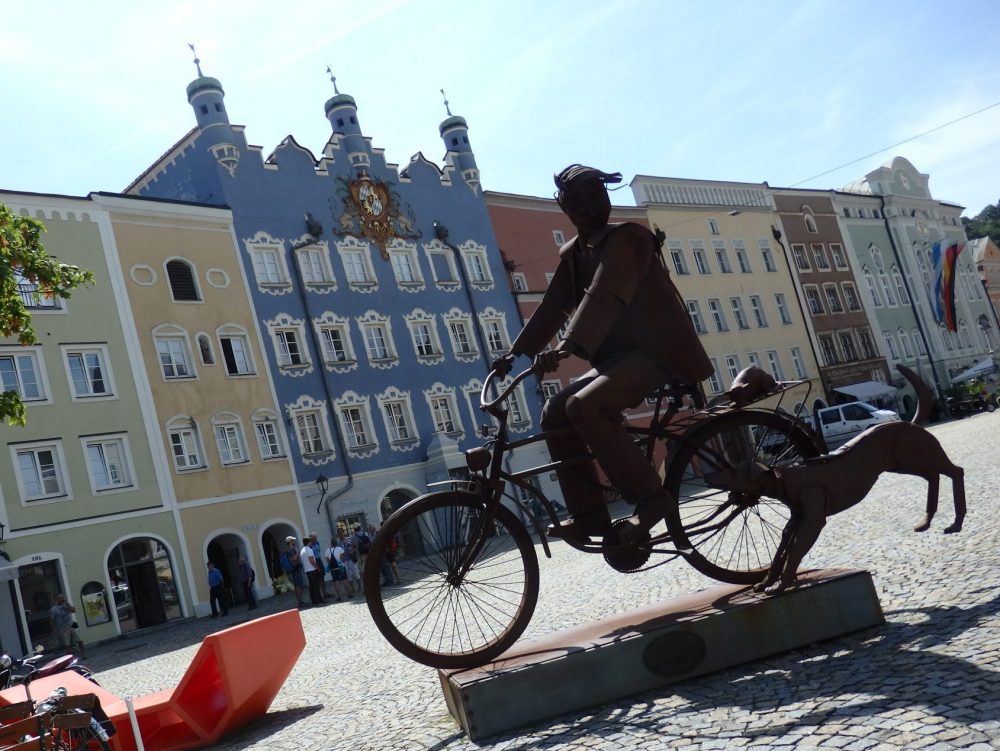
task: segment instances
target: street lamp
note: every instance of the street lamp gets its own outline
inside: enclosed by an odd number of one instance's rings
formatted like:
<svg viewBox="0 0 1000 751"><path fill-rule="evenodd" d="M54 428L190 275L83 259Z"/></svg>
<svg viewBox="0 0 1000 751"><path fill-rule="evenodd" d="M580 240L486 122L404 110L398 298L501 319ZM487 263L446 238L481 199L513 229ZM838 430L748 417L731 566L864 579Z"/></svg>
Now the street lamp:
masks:
<svg viewBox="0 0 1000 751"><path fill-rule="evenodd" d="M316 478L315 483L320 493L320 499L317 508L317 513L320 511L328 489L328 478L321 474Z"/></svg>

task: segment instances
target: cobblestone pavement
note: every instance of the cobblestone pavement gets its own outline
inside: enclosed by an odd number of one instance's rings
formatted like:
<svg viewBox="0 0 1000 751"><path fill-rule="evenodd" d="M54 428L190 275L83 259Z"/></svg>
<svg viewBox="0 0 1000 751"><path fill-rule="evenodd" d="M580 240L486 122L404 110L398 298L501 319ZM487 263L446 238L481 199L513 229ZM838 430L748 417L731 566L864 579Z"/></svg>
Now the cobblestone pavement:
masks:
<svg viewBox="0 0 1000 751"><path fill-rule="evenodd" d="M472 744L448 715L435 671L405 660L382 640L360 598L302 612L308 645L267 716L217 747L224 749L421 749L444 751L475 749L615 749L824 748L864 751L891 749L1000 749L1000 467L1000 411L931 427L953 460L965 468L969 513L962 534L944 536L941 531L952 519L950 483L943 481L940 512L930 533L916 534L910 530L922 513L927 485L917 478L884 475L865 502L831 520L804 566L855 566L872 572L887 620L883 626L533 726ZM540 559L542 582L538 607L526 638L714 584L680 561L646 572L623 576L607 568L598 557L578 553L556 541L553 560ZM153 634L106 644L92 650L99 681L115 693L137 695L176 684L204 635L222 623L206 618ZM260 612L276 611L291 601L285 596L266 602ZM233 613L227 626L248 615Z"/></svg>

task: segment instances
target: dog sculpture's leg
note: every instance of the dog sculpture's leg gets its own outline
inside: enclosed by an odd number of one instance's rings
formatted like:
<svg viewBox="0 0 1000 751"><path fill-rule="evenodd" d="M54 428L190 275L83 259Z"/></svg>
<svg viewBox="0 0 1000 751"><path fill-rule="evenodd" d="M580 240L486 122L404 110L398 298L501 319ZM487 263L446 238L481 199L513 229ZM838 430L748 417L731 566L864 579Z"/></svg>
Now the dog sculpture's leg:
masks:
<svg viewBox="0 0 1000 751"><path fill-rule="evenodd" d="M952 479L953 493L953 497L956 517L954 522L943 531L947 534L961 531L966 511L966 504L964 482L964 471L961 467L953 466L951 470L944 473Z"/></svg>
<svg viewBox="0 0 1000 751"><path fill-rule="evenodd" d="M914 531L919 532L926 531L930 526L938 507L939 491L939 476L936 471L924 477L928 483L928 491L926 507L926 513L920 522L914 527Z"/></svg>
<svg viewBox="0 0 1000 751"><path fill-rule="evenodd" d="M783 530L773 561L764 579L753 587L754 592L763 592L777 581L783 570L788 556L788 552L794 543L795 531L799 524L801 514L792 508L790 517Z"/></svg>
<svg viewBox="0 0 1000 751"><path fill-rule="evenodd" d="M781 592L794 581L799 566L803 558L813 546L826 523L827 512L823 488L807 488L802 491L799 501L801 510L791 545L789 547L780 575L774 583L764 589L766 594L773 595Z"/></svg>

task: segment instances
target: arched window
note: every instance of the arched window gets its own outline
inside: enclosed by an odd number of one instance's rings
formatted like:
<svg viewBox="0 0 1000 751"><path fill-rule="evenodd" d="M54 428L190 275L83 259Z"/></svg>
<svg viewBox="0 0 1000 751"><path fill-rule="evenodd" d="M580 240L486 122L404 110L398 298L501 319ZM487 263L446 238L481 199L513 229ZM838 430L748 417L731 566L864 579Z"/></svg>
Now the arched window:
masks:
<svg viewBox="0 0 1000 751"><path fill-rule="evenodd" d="M803 205L801 209L807 231L811 233L818 233L818 228L812 210L808 205Z"/></svg>
<svg viewBox="0 0 1000 751"><path fill-rule="evenodd" d="M122 633L163 623L182 617L179 601L179 578L175 575L169 553L163 543L155 539L146 537L135 537L122 542L114 548L108 558L107 567L117 617Z"/></svg>
<svg viewBox="0 0 1000 751"><path fill-rule="evenodd" d="M166 269L174 301L197 301L201 300L192 267L183 260L176 259L167 262Z"/></svg>

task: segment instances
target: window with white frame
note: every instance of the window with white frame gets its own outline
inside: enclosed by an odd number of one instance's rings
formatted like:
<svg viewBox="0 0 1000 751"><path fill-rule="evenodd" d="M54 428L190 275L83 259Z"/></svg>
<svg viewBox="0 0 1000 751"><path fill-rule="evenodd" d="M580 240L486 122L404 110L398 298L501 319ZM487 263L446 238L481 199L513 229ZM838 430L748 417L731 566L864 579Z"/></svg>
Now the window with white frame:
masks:
<svg viewBox="0 0 1000 751"><path fill-rule="evenodd" d="M775 273L777 270L773 257L772 250L768 241L764 239L759 239L758 244L762 259L765 270L770 273Z"/></svg>
<svg viewBox="0 0 1000 751"><path fill-rule="evenodd" d="M349 284L353 286L368 285L373 283L374 277L369 271L364 252L362 250L350 249L341 252L342 259L345 269L345 275Z"/></svg>
<svg viewBox="0 0 1000 751"><path fill-rule="evenodd" d="M758 353L753 351L747 351L746 356L749 366L760 368L763 367Z"/></svg>
<svg viewBox="0 0 1000 751"><path fill-rule="evenodd" d="M720 302L718 299L708 299L708 304L715 326L717 332L726 332L729 330L725 315Z"/></svg>
<svg viewBox="0 0 1000 751"><path fill-rule="evenodd" d="M490 307L478 315L487 346L492 354L499 354L507 351L510 344L506 328L505 314Z"/></svg>
<svg viewBox="0 0 1000 751"><path fill-rule="evenodd" d="M398 362L398 357L392 336L390 323L388 317L381 316L374 311L368 311L365 316L357 319L365 344L368 360L372 366L382 368L391 367Z"/></svg>
<svg viewBox="0 0 1000 751"><path fill-rule="evenodd" d="M748 320L743 307L741 298L737 297L732 297L730 300L731 307L736 324L738 329L742 330L746 330L750 328Z"/></svg>
<svg viewBox="0 0 1000 751"><path fill-rule="evenodd" d="M509 423L513 426L522 426L529 422L529 416L525 406L524 396L521 386L517 386L510 394L506 400L505 403L509 411ZM509 385L509 381L502 386L505 388Z"/></svg>
<svg viewBox="0 0 1000 751"><path fill-rule="evenodd" d="M718 225L715 219L707 219L708 230L709 234L714 235L720 235Z"/></svg>
<svg viewBox="0 0 1000 751"><path fill-rule="evenodd" d="M973 343L966 323L963 319L960 323L958 332L959 340L964 348L973 348Z"/></svg>
<svg viewBox="0 0 1000 751"><path fill-rule="evenodd" d="M852 362L858 360L858 353L854 343L854 338L851 331L838 332L838 338L840 343L840 347L846 362Z"/></svg>
<svg viewBox="0 0 1000 751"><path fill-rule="evenodd" d="M186 417L178 417L171 420L167 425L167 434L176 471L183 471L202 468L206 466L197 427L193 419Z"/></svg>
<svg viewBox="0 0 1000 751"><path fill-rule="evenodd" d="M561 247L566 242L564 234L561 230L553 230L553 238L556 245Z"/></svg>
<svg viewBox="0 0 1000 751"><path fill-rule="evenodd" d="M325 432L322 428L322 412L317 409L306 409L294 411L294 421L297 439L300 451L303 456L322 454L328 451L328 446L325 436Z"/></svg>
<svg viewBox="0 0 1000 751"><path fill-rule="evenodd" d="M824 293L826 297L827 305L831 313L843 313L843 307L837 289L835 285L824 285Z"/></svg>
<svg viewBox="0 0 1000 751"><path fill-rule="evenodd" d="M793 322L783 293L776 293L774 294L776 306L779 312L779 319L783 325L789 325Z"/></svg>
<svg viewBox="0 0 1000 751"><path fill-rule="evenodd" d="M792 244L791 247L792 256L797 269L801 271L810 271L811 269L804 245L800 244Z"/></svg>
<svg viewBox="0 0 1000 751"><path fill-rule="evenodd" d="M833 335L827 334L820 334L818 337L824 366L831 366L839 363L839 357Z"/></svg>
<svg viewBox="0 0 1000 751"><path fill-rule="evenodd" d="M541 389L543 398L546 400L550 399L555 396L562 390L561 380L547 380L541 382Z"/></svg>
<svg viewBox="0 0 1000 751"><path fill-rule="evenodd" d="M776 381L784 381L784 372L780 362L779 356L777 350L770 350L766 352L769 369Z"/></svg>
<svg viewBox="0 0 1000 751"><path fill-rule="evenodd" d="M927 354L924 344L924 340L918 329L914 328L911 332L912 341L914 342L917 353L923 355ZM987 342L987 350L989 347L990 342Z"/></svg>
<svg viewBox="0 0 1000 751"><path fill-rule="evenodd" d="M327 367L338 372L346 372L354 368L357 361L350 334L348 319L326 312L322 317L313 321L320 343L323 360Z"/></svg>
<svg viewBox="0 0 1000 751"><path fill-rule="evenodd" d="M456 358L464 362L470 361L479 357L479 353L474 340L471 325L471 317L461 312L458 308L454 308L443 316L447 326L452 347Z"/></svg>
<svg viewBox="0 0 1000 751"><path fill-rule="evenodd" d="M897 348L895 339L890 331L883 331L883 337L886 347L886 351L891 359L895 360L899 358L899 354Z"/></svg>
<svg viewBox="0 0 1000 751"><path fill-rule="evenodd" d="M285 456L279 427L275 414L267 410L261 410L253 415L253 428L257 443L259 453L262 460L274 459Z"/></svg>
<svg viewBox="0 0 1000 751"><path fill-rule="evenodd" d="M453 251L437 239L425 244L424 248L435 284L440 289L453 290L461 286Z"/></svg>
<svg viewBox="0 0 1000 751"><path fill-rule="evenodd" d="M811 233L818 233L818 228L814 218L811 213L805 213L803 217L807 231ZM808 207L806 210L808 211Z"/></svg>
<svg viewBox="0 0 1000 751"><path fill-rule="evenodd" d="M212 418L213 430L222 466L246 463L248 458L243 437L242 427L237 416L230 413L223 413Z"/></svg>
<svg viewBox="0 0 1000 751"><path fill-rule="evenodd" d="M768 326L765 312L764 310L762 301L759 295L750 295L749 297L752 313L756 324L758 328L764 328Z"/></svg>
<svg viewBox="0 0 1000 751"><path fill-rule="evenodd" d="M826 256L825 250L823 244L811 244L811 248L816 269L819 270L829 270L830 266Z"/></svg>
<svg viewBox="0 0 1000 751"><path fill-rule="evenodd" d="M897 332L902 351L904 357L908 359L913 357L913 351L912 346L908 332L907 332L900 327Z"/></svg>
<svg viewBox="0 0 1000 751"><path fill-rule="evenodd" d="M273 333L277 347L277 360L280 367L296 367L306 364L300 328L276 328Z"/></svg>
<svg viewBox="0 0 1000 751"><path fill-rule="evenodd" d="M712 368L712 372L708 379L710 393L717 394L723 392L722 384L719 375L717 358L710 358L709 358Z"/></svg>
<svg viewBox="0 0 1000 751"><path fill-rule="evenodd" d="M699 301L695 300L686 300L685 302L692 324L698 334L707 334L708 332L703 319Z"/></svg>
<svg viewBox="0 0 1000 751"><path fill-rule="evenodd" d="M96 493L111 490L118 490L134 486L125 435L106 435L104 436L89 436L82 439L85 452L92 490Z"/></svg>
<svg viewBox="0 0 1000 751"><path fill-rule="evenodd" d="M734 250L741 273L752 273L752 272L744 242L741 240L734 240L733 242Z"/></svg>
<svg viewBox="0 0 1000 751"><path fill-rule="evenodd" d="M704 253L704 248L699 245L695 245L692 242L692 250L695 262L695 264L699 274L703 275L707 275L711 273L707 260Z"/></svg>
<svg viewBox="0 0 1000 751"><path fill-rule="evenodd" d="M41 361L38 355L39 348L12 347L0 348L0 380L4 391L16 391L23 402L43 401L47 399Z"/></svg>
<svg viewBox="0 0 1000 751"><path fill-rule="evenodd" d="M891 271L896 293L902 305L910 305L910 299L905 286L903 278L897 266L893 265Z"/></svg>
<svg viewBox="0 0 1000 751"><path fill-rule="evenodd" d="M681 241L669 240L667 244L669 254L674 271L678 275L689 275L689 271Z"/></svg>
<svg viewBox="0 0 1000 751"><path fill-rule="evenodd" d="M865 359L872 359L877 358L878 354L869 330L863 328L856 330L858 341L860 345L862 354Z"/></svg>
<svg viewBox="0 0 1000 751"><path fill-rule="evenodd" d="M822 315L825 313L818 289L814 286L805 286L804 291L811 315Z"/></svg>
<svg viewBox="0 0 1000 751"><path fill-rule="evenodd" d="M240 327L232 325L228 325L219 328L217 332L227 374L232 376L255 375L255 369L250 347L250 341L246 331Z"/></svg>
<svg viewBox="0 0 1000 751"><path fill-rule="evenodd" d="M792 347L789 351L797 379L807 379L807 373L801 351L799 347Z"/></svg>
<svg viewBox="0 0 1000 751"><path fill-rule="evenodd" d="M60 441L48 443L16 444L11 449L17 473L17 480L22 501L29 502L64 497L69 495L67 480L64 473L64 463Z"/></svg>
<svg viewBox="0 0 1000 751"><path fill-rule="evenodd" d="M169 379L194 378L195 374L188 346L187 334L180 328L167 325L163 325L154 329L154 342L163 377Z"/></svg>
<svg viewBox="0 0 1000 751"><path fill-rule="evenodd" d="M842 245L834 243L830 243L829 247L834 266L838 269L844 269L848 268L845 254Z"/></svg>
<svg viewBox="0 0 1000 751"><path fill-rule="evenodd" d="M847 310L850 311L857 311L861 310L861 305L854 284L849 282L844 282L841 286Z"/></svg>
<svg viewBox="0 0 1000 751"><path fill-rule="evenodd" d="M522 272L512 272L511 277L512 287L515 292L524 292L528 291L528 287L525 274Z"/></svg>
<svg viewBox="0 0 1000 751"><path fill-rule="evenodd" d="M18 293L24 306L31 309L51 310L61 310L63 304L61 299L25 277L18 271L14 269L13 274Z"/></svg>
<svg viewBox="0 0 1000 751"><path fill-rule="evenodd" d="M478 288L488 288L493 286L493 279L490 271L485 247L471 241L461 244L460 249L470 284Z"/></svg>
<svg viewBox="0 0 1000 751"><path fill-rule="evenodd" d="M873 301L874 307L878 308L882 308L884 305L881 294L870 271L863 269L863 275L865 282Z"/></svg>
<svg viewBox="0 0 1000 751"><path fill-rule="evenodd" d="M724 241L712 241L713 248L721 273L726 274L732 273L732 268L730 264Z"/></svg>
<svg viewBox="0 0 1000 751"><path fill-rule="evenodd" d="M281 243L275 241L268 244L250 245L249 250L257 283L260 287L289 286L289 279L285 265L283 248Z"/></svg>
<svg viewBox="0 0 1000 751"><path fill-rule="evenodd" d="M390 261L397 284L400 288L413 290L419 288L423 288L424 284L417 258L416 245L396 240L388 249Z"/></svg>
<svg viewBox="0 0 1000 751"><path fill-rule="evenodd" d="M741 370L739 358L737 354L729 354L724 357L727 372L730 383L734 380Z"/></svg>
<svg viewBox="0 0 1000 751"><path fill-rule="evenodd" d="M403 443L411 446L419 441L416 432L409 392L402 392L394 387L391 387L377 397L383 421L392 447L398 449Z"/></svg>
<svg viewBox="0 0 1000 751"><path fill-rule="evenodd" d="M303 283L310 286L317 286L332 285L334 281L333 273L328 260L328 253L325 247L313 246L295 251Z"/></svg>
<svg viewBox="0 0 1000 751"><path fill-rule="evenodd" d="M361 398L353 392L348 392L344 396L352 399L352 403L338 403L337 407L340 417L348 450L353 452L357 450L369 449L377 445L371 423L367 398Z"/></svg>
<svg viewBox="0 0 1000 751"><path fill-rule="evenodd" d="M63 345L63 350L73 397L79 399L98 397L109 397L114 395L114 388L107 365L107 351L104 345L81 347Z"/></svg>
<svg viewBox="0 0 1000 751"><path fill-rule="evenodd" d="M432 388L424 392L432 418L435 431L448 434L454 434L462 432L456 405L454 389L445 387L442 383L435 383Z"/></svg>
<svg viewBox="0 0 1000 751"><path fill-rule="evenodd" d="M435 345L429 322L425 321L416 321L409 324L415 351L418 357L431 357L438 354Z"/></svg>

